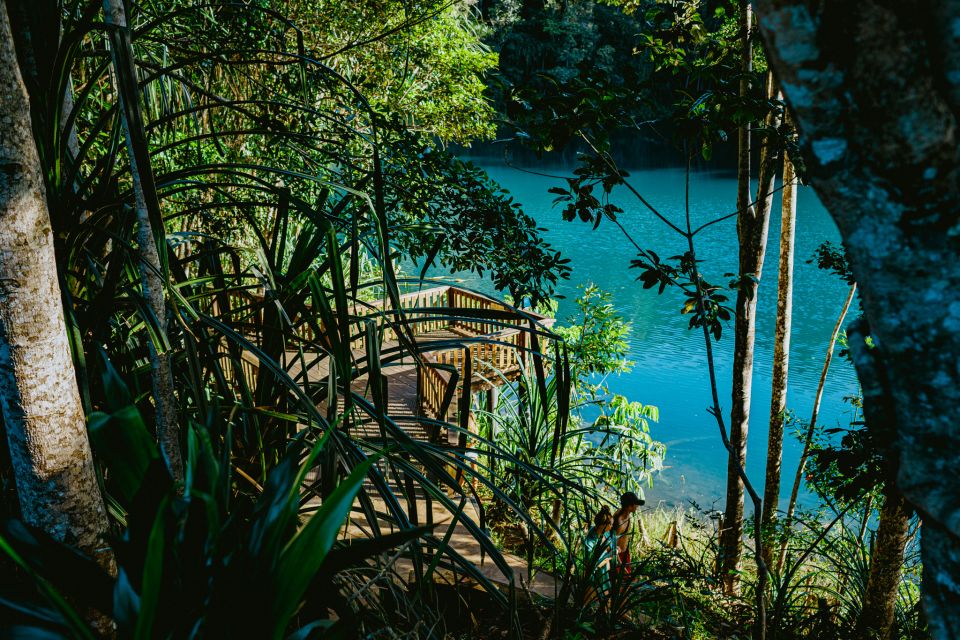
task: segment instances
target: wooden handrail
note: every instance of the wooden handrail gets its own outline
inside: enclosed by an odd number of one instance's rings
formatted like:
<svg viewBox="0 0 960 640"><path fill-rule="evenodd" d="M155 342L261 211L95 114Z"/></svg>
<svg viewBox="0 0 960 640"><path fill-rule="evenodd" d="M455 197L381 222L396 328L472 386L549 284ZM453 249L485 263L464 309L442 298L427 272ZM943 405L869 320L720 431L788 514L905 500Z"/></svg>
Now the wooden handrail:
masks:
<svg viewBox="0 0 960 640"><path fill-rule="evenodd" d="M456 367L456 371L462 371L468 351L473 363L474 387L488 380L495 384L500 375L515 376L523 367L523 353L527 347L527 327L533 325L549 329L555 321L531 310L524 310L509 319L488 319L464 320L473 310L515 312L511 307L488 296L452 286L443 285L400 295L399 301L401 310L413 310L427 308L456 310L457 319L439 317L411 322L408 326L414 336L451 328L466 338L489 338L492 342L477 341L421 354L432 364ZM451 383L452 374L435 366L418 366L418 409L421 415L441 421L448 421L443 405ZM366 331L359 320L374 316L381 316L393 310L389 300L383 299L367 303L352 303L347 310L351 320L351 349L358 352L366 349ZM252 314L261 314L264 296L244 290L233 290L228 293L231 310L249 308ZM253 386L259 365L255 358L243 357L243 376ZM317 339L311 323L300 320L296 328L299 337L312 343ZM398 338L393 327L387 322L381 329L383 340L394 340ZM457 384L458 388L463 385L462 377ZM293 318L295 326L299 319Z"/></svg>
<svg viewBox="0 0 960 640"><path fill-rule="evenodd" d="M422 416L446 422L449 407L443 407L449 386L451 375L447 372L433 366L420 366L418 370L418 410Z"/></svg>
<svg viewBox="0 0 960 640"><path fill-rule="evenodd" d="M515 311L511 307L486 295L448 285L442 285L437 287L402 294L399 298L400 308L406 310L425 308L446 308L462 310L468 312L473 309L510 312ZM434 331L448 325L477 336L492 334L502 330L504 322L518 326L529 321L524 317L518 316L514 321L455 320L451 322L441 318L410 324L415 335ZM355 302L349 306L348 315L354 318L361 318L393 310L386 298L370 302ZM265 296L244 290L234 289L228 292L232 309L243 308L247 306L256 309L256 304L263 302ZM547 327L552 326L554 320L531 310L523 310L522 314ZM301 329L310 336L303 336L310 341L314 338L312 330L308 324L304 324ZM258 308L257 313L263 313Z"/></svg>

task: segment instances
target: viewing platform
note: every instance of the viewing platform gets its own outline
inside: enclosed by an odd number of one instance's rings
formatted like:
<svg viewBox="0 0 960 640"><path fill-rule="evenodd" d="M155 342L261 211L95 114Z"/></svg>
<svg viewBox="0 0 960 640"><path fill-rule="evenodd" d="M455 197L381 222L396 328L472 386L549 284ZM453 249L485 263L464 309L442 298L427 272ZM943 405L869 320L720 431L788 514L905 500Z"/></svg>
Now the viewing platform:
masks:
<svg viewBox="0 0 960 640"><path fill-rule="evenodd" d="M550 330L555 320L529 310L518 311L489 296L453 286L440 286L400 295L401 319L397 319L395 308L384 300L351 305L348 314L351 365L355 371L351 385L352 390L370 399L370 372L379 370L386 380L387 414L395 418L423 417L433 421L456 420L457 399L462 397L466 378L470 380L470 394L487 391L516 380L522 371L525 355L532 347L530 333ZM324 384L329 380L331 357L322 347L330 342L322 324L293 321L299 344L285 346L280 363L292 380L312 386ZM244 354L244 375L252 387L259 373L260 362L251 352ZM232 309L243 308L253 297L247 294L232 301ZM379 340L376 345L369 344L371 333L365 321L373 321ZM263 337L251 336L252 341L260 345ZM381 356L376 364L369 361L373 354ZM414 427L411 432L418 437L424 436Z"/></svg>

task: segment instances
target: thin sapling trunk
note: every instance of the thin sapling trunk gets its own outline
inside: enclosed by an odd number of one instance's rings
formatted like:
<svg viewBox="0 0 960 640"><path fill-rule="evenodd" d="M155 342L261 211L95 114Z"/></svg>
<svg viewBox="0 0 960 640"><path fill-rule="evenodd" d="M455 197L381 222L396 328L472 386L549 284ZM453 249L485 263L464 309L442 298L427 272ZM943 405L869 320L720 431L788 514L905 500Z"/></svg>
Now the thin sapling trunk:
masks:
<svg viewBox="0 0 960 640"><path fill-rule="evenodd" d="M783 442L787 402L787 392L792 313L794 252L796 210L796 178L793 165L786 153L784 157L779 266L777 311L773 370L772 375L772 393L762 517L761 524L765 536L768 541L775 520L780 496ZM774 563L770 544L765 546L765 561L769 567Z"/></svg>

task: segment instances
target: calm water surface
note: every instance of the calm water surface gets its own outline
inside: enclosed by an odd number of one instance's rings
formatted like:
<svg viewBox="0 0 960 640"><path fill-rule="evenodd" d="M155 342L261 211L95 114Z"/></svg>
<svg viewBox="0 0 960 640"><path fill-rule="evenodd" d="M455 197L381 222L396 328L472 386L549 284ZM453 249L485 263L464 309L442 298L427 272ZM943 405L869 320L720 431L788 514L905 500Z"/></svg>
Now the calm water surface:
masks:
<svg viewBox="0 0 960 640"><path fill-rule="evenodd" d="M659 296L654 291L644 290L635 279L638 272L628 268L636 253L614 225L605 220L597 230L582 222L564 222L547 189L560 183L555 179L526 173L493 161L478 162L544 227L547 239L571 260L572 278L560 285L561 300L558 317L561 322L573 314L579 285L593 282L612 294L617 310L632 323L629 358L636 363L632 372L608 379L611 391L660 408L660 422L652 426L653 436L667 445L666 467L647 492L648 504L697 502L703 508L723 508L726 458L714 419L706 411L711 401L702 333L687 330L688 319L679 314L680 297L675 291ZM798 197L794 305L787 407L808 421L829 337L847 292L847 284L807 263L823 240L839 243L839 232L811 188L802 188ZM771 223L767 257L759 293L756 352L747 471L757 490L762 491L770 407L779 228L779 196ZM685 240L655 218L626 190L614 192L614 200L624 211L620 219L639 244L665 257L685 252ZM683 225L684 172L680 168L631 170L631 183L659 210L677 225ZM735 210L736 182L732 173L694 173L691 182L691 209L694 227ZM730 280L723 274L737 272L737 239L734 219L712 226L698 235L697 248L706 279L721 284ZM818 423L827 426L847 426L851 410L843 397L855 394L857 385L853 366L835 357L827 382ZM729 423L733 336L732 323L714 348L722 403ZM784 445L784 503L800 456L801 444L789 435ZM460 273L467 286L493 292L489 284ZM538 168L561 176L570 170Z"/></svg>

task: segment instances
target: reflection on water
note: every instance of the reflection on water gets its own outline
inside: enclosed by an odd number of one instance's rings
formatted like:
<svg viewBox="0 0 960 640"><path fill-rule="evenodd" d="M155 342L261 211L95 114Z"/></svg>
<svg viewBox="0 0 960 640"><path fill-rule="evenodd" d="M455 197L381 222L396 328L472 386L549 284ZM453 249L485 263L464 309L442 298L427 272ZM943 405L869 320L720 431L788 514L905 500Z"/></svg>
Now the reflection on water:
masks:
<svg viewBox="0 0 960 640"><path fill-rule="evenodd" d="M479 162L541 224L549 241L572 261L572 280L560 284L561 302L558 317L562 320L573 313L578 284L594 282L613 294L615 306L633 324L629 358L636 363L632 372L608 379L612 391L660 408L661 423L652 427L656 438L669 444L666 466L647 495L649 502L694 500L704 507L721 506L727 465L715 421L707 412L710 396L702 334L687 330L687 318L679 315L680 297L675 291L659 296L654 291L643 290L629 266L635 252L617 228L607 220L595 231L590 224L563 221L547 190L559 181L526 173L493 161ZM808 420L829 336L846 295L847 284L808 263L816 247L826 240L839 242L839 232L811 189L802 187L798 200L794 302L788 405L800 417ZM747 471L758 490L762 487L770 406L779 222L779 196L771 222L767 257L759 293L756 350ZM651 215L626 189L615 191L614 202L624 209L621 221L637 243L665 257L684 252L685 240ZM707 281L726 283L737 268L737 240L734 219L709 227L697 236L697 252ZM673 168L632 170L630 180L643 196L677 225L683 222L684 171ZM697 173L692 177L691 206L694 227L735 210L736 178L730 173ZM856 392L856 380L852 365L837 357L829 375L818 422L826 426L847 425L850 407L842 399ZM728 326L715 349L722 405L729 412L733 342L732 325ZM800 454L800 443L788 436L784 456L784 493L788 493ZM456 274L467 280L467 286L490 291L490 285L464 274ZM562 176L564 169L552 169Z"/></svg>

